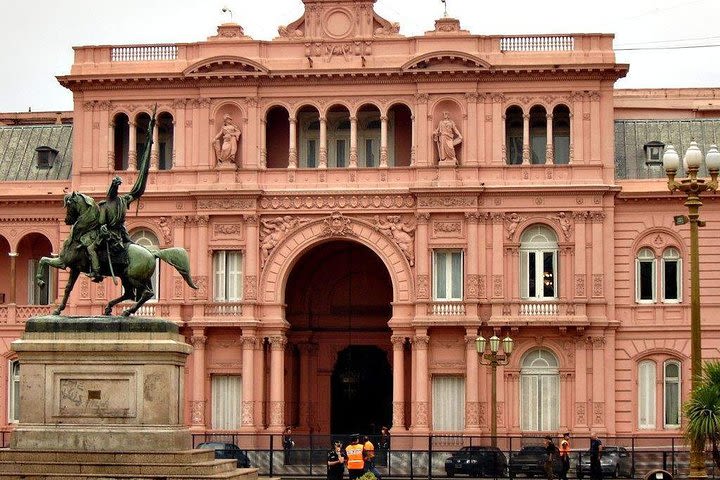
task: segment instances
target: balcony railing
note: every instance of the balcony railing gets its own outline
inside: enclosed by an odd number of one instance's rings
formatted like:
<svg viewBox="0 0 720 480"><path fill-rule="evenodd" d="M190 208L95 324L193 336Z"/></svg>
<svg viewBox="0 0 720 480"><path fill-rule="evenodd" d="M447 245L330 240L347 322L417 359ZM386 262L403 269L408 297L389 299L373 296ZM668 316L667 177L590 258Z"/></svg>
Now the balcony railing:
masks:
<svg viewBox="0 0 720 480"><path fill-rule="evenodd" d="M557 315L560 309L558 303L538 302L530 302L526 303L520 303L519 314L526 316L552 316Z"/></svg>
<svg viewBox="0 0 720 480"><path fill-rule="evenodd" d="M141 45L135 46L112 47L111 54L111 62L130 62L153 61L161 61L174 60L178 58L178 49L177 45Z"/></svg>
<svg viewBox="0 0 720 480"><path fill-rule="evenodd" d="M506 323L518 322L522 324L537 324L546 323L570 325L586 325L588 321L585 303L558 299L541 301L519 300L493 304L490 322L496 321Z"/></svg>
<svg viewBox="0 0 720 480"><path fill-rule="evenodd" d="M575 48L574 41L574 37L569 35L555 36L541 35L543 36L520 36L504 37L500 38L500 50L504 52L526 52L549 51L573 51Z"/></svg>
<svg viewBox="0 0 720 480"><path fill-rule="evenodd" d="M464 303L460 302L434 302L428 305L428 314L436 316L460 316L465 315L466 311Z"/></svg>
<svg viewBox="0 0 720 480"><path fill-rule="evenodd" d="M227 302L223 303L209 303L204 306L204 314L208 317L232 317L241 316L243 311L243 304L236 302Z"/></svg>

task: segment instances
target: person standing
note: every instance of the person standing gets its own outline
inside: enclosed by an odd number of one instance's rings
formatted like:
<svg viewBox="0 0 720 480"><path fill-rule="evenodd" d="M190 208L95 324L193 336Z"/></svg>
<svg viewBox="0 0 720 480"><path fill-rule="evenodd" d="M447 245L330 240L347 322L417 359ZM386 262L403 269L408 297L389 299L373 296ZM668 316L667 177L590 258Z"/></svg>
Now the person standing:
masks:
<svg viewBox="0 0 720 480"><path fill-rule="evenodd" d="M376 479L381 480L381 475L375 466L375 447L366 434L363 439L364 441L363 447L365 452L365 470L372 473L376 478Z"/></svg>
<svg viewBox="0 0 720 480"><path fill-rule="evenodd" d="M344 469L345 457L342 450L342 443L337 439L333 444L332 448L328 451L327 460L327 480L342 480Z"/></svg>
<svg viewBox="0 0 720 480"><path fill-rule="evenodd" d="M590 448L590 476L591 480L602 480L602 471L600 459L602 454L602 442L597 438L597 434L593 432L591 435Z"/></svg>
<svg viewBox="0 0 720 480"><path fill-rule="evenodd" d="M378 461L380 465L387 466L388 464L388 458L390 447L390 442L391 438L390 433L388 427L384 426L381 429L381 434L378 447L380 455L377 461Z"/></svg>
<svg viewBox="0 0 720 480"><path fill-rule="evenodd" d="M560 480L566 480L568 479L567 475L570 468L570 455L571 449L569 441L569 435L571 435L567 432L563 434L563 438L560 443L559 452L560 458L562 462L562 468L560 476Z"/></svg>
<svg viewBox="0 0 720 480"><path fill-rule="evenodd" d="M554 460L557 450L557 449L550 436L545 436L545 450L547 455L544 467L546 474L548 480L554 480Z"/></svg>
<svg viewBox="0 0 720 480"><path fill-rule="evenodd" d="M287 426L283 434L282 439L282 444L284 452L284 463L287 465L292 463L291 458L292 454L292 450L296 444L292 438L292 428L289 426Z"/></svg>
<svg viewBox="0 0 720 480"><path fill-rule="evenodd" d="M353 434L351 437L351 442L346 447L346 457L349 480L355 480L364 474L365 468L365 456L363 444L359 440L359 434Z"/></svg>

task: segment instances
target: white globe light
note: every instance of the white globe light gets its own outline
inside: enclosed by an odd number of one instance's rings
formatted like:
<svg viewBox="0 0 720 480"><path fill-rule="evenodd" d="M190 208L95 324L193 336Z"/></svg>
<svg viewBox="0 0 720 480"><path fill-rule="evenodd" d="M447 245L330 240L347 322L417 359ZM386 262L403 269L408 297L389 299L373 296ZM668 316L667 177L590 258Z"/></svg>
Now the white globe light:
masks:
<svg viewBox="0 0 720 480"><path fill-rule="evenodd" d="M675 150L673 145L667 145L665 152L663 156L663 166L666 172L676 172L679 167L679 156Z"/></svg>
<svg viewBox="0 0 720 480"><path fill-rule="evenodd" d="M702 160L702 153L699 148L696 142L692 141L684 156L684 164L687 169L695 169L700 167Z"/></svg>
<svg viewBox="0 0 720 480"><path fill-rule="evenodd" d="M717 147L717 146L713 144L708 151L705 158L706 165L709 171L716 171L720 170L720 152Z"/></svg>

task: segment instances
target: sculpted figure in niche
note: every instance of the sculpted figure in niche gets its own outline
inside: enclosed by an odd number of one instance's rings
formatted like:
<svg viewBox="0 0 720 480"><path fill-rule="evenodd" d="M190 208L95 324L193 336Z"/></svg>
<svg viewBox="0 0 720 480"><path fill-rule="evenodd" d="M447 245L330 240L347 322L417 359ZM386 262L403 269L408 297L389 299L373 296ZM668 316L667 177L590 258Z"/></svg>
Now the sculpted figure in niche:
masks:
<svg viewBox="0 0 720 480"><path fill-rule="evenodd" d="M407 258L410 266L414 266L414 241L413 237L414 231L414 227L406 224L400 220L400 216L396 215L387 215L387 221L382 221L378 215L374 216L375 224L375 228L381 231L386 235L393 239Z"/></svg>
<svg viewBox="0 0 720 480"><path fill-rule="evenodd" d="M443 118L439 123L437 128L433 133L433 140L437 146L440 164L457 164L457 158L455 152L455 146L459 145L462 141L462 137L453 120L450 119L447 111L443 111Z"/></svg>
<svg viewBox="0 0 720 480"><path fill-rule="evenodd" d="M218 133L213 140L213 145L218 163L235 163L237 148L241 132L239 128L232 122L232 118L229 114L225 114L223 118L223 125Z"/></svg>

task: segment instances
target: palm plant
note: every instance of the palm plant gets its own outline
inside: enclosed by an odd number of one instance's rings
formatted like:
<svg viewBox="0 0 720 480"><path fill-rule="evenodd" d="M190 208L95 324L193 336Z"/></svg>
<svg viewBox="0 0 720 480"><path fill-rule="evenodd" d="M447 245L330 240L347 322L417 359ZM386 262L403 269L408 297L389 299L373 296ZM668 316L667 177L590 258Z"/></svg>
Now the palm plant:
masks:
<svg viewBox="0 0 720 480"><path fill-rule="evenodd" d="M711 443L713 460L720 469L720 452L717 447L720 442L720 361L711 361L704 364L702 376L698 385L691 393L690 398L684 407L687 420L686 435L690 441L704 447L708 441Z"/></svg>

